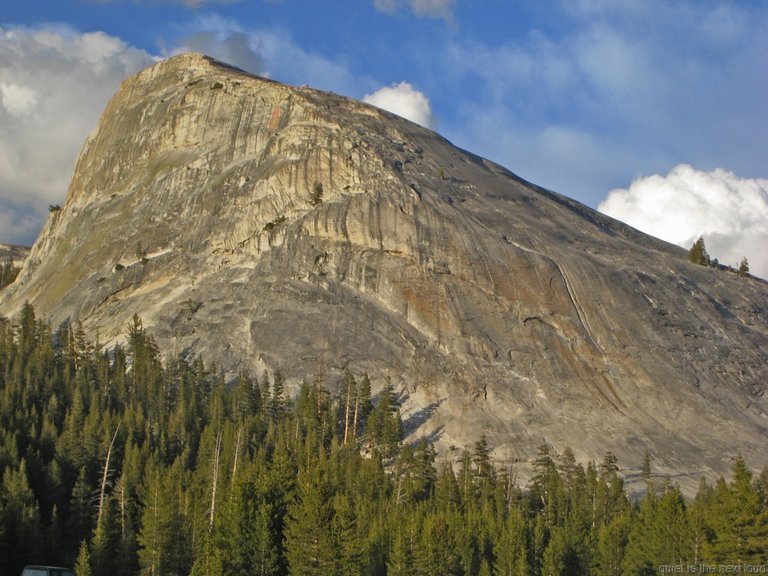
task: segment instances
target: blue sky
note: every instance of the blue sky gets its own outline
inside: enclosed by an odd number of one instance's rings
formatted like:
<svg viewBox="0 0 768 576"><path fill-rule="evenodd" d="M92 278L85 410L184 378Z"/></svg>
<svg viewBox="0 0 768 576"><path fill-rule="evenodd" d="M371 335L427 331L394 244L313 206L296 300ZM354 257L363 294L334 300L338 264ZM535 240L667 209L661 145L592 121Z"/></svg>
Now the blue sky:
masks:
<svg viewBox="0 0 768 576"><path fill-rule="evenodd" d="M63 203L77 152L121 79L155 60L185 50L203 51L253 72L293 84L304 84L371 101L431 126L459 146L496 161L525 178L607 212L649 232L684 245L704 233L711 253L730 265L747 255L754 270L768 276L768 271L768 169L768 1L661 0L375 0L11 0L0 7L0 242L32 243L51 204Z"/></svg>

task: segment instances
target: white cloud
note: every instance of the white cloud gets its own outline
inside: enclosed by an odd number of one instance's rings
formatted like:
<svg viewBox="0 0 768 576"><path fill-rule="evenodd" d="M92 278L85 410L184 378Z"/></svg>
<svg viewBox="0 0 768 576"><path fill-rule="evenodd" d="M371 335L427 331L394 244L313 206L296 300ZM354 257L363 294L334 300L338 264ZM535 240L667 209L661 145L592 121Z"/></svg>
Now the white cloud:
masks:
<svg viewBox="0 0 768 576"><path fill-rule="evenodd" d="M397 11L398 7L404 3L418 16L434 18L442 18L449 20L453 20L453 10L457 0L374 0L374 5L379 10L391 14Z"/></svg>
<svg viewBox="0 0 768 576"><path fill-rule="evenodd" d="M100 32L83 34L65 26L47 26L34 28L0 27L0 194L0 241L29 243L33 241L43 222L49 205L63 202L73 169L76 156L87 135L96 125L99 114L124 77L151 63L153 59L145 52L129 46L120 40Z"/></svg>
<svg viewBox="0 0 768 576"><path fill-rule="evenodd" d="M2 83L0 86L0 101L10 115L17 116L23 116L27 115L32 111L36 104L38 99L37 91L30 87L13 83Z"/></svg>
<svg viewBox="0 0 768 576"><path fill-rule="evenodd" d="M87 135L96 125L100 113L125 77L153 63L155 57L103 32L83 33L64 25L47 25L33 28L0 26L0 242L30 244L34 241L47 215L49 204L63 204L77 154ZM292 83L309 85L346 94L360 94L372 81L353 77L345 64L304 50L284 31L247 28L230 19L213 15L197 18L181 30L179 38L165 54L189 50L201 51L249 71Z"/></svg>
<svg viewBox="0 0 768 576"><path fill-rule="evenodd" d="M391 86L382 88L371 94L364 95L363 101L401 116L423 126L430 128L435 128L437 123L432 111L429 99L421 92L417 90L408 82L401 82Z"/></svg>
<svg viewBox="0 0 768 576"><path fill-rule="evenodd" d="M739 173L763 174L766 164L764 140L768 127L765 102L768 97L768 75L754 73L765 68L768 38L762 31L768 24L768 11L743 3L726 7L709 3L689 2L668 3L661 0L558 0L560 16L569 18L567 31L558 37L544 28L499 44L453 40L440 52L442 61L439 68L451 94L471 93L473 98L450 102L462 115L453 121L440 117L450 139L465 148L490 157L540 184L596 205L609 190L626 182L626 174L657 172L684 161L703 166L727 166ZM580 135L589 147L568 146L568 139L558 138L555 147L552 135ZM591 156L586 165L580 160L588 148Z"/></svg>
<svg viewBox="0 0 768 576"><path fill-rule="evenodd" d="M614 189L598 207L600 211L625 222L642 231L687 248L699 237L703 235L709 254L723 263L737 266L743 256L748 258L752 273L768 279L768 179L740 178L733 173L722 169L706 172L697 170L684 164L676 167L665 176L655 175L641 178L633 182L628 189Z"/></svg>

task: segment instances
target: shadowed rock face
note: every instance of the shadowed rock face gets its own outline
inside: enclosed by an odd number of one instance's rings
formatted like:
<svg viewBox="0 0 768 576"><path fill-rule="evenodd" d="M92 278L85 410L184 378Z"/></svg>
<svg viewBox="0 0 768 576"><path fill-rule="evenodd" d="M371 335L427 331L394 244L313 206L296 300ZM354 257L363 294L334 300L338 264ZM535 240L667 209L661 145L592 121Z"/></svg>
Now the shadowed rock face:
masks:
<svg viewBox="0 0 768 576"><path fill-rule="evenodd" d="M529 459L544 441L558 450L570 445L578 458L598 458L611 449L624 467L638 467L647 448L658 471L676 475L720 475L730 468L728 457L741 451L753 467L767 464L768 290L766 283L688 264L685 251L640 233L567 198L526 183L499 166L458 149L434 133L388 113L339 96L259 79L200 55L185 54L160 63L124 81L82 149L64 208L52 214L15 284L0 294L0 314L12 316L26 299L55 323L76 319L107 343L121 339L131 315L138 312L165 351L191 351L234 370L280 369L290 378L302 378L321 365L331 385L341 370L368 371L377 384L389 375L405 396L404 419L412 438L428 436L442 449L474 442L484 432L499 459Z"/></svg>

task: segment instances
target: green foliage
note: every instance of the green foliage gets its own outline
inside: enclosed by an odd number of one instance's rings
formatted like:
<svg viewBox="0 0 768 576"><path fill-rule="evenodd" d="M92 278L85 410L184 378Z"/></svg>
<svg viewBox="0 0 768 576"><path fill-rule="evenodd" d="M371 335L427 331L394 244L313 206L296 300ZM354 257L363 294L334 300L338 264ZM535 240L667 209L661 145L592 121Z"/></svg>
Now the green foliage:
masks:
<svg viewBox="0 0 768 576"><path fill-rule="evenodd" d="M367 417L366 434L373 447L378 450L386 457L394 456L402 439L403 433L398 400L391 382L387 382L379 396L377 402Z"/></svg>
<svg viewBox="0 0 768 576"><path fill-rule="evenodd" d="M80 548L74 568L75 576L92 576L90 561L90 555L87 542L84 539L81 543Z"/></svg>
<svg viewBox="0 0 768 576"><path fill-rule="evenodd" d="M516 485L511 469L499 469L483 436L465 450L459 462L436 465L436 452L430 443L403 444L397 392L387 381L373 403L368 375L346 375L328 386L321 375L303 385L295 400L288 399L282 374L257 379L243 372L228 384L219 369L206 367L200 358L162 362L157 344L136 315L126 328L127 346L106 351L89 343L80 325L66 323L53 332L26 304L15 322L0 318L0 574L19 574L24 564L40 561L73 567L89 576L186 575L204 576L329 574L334 576L441 575L657 574L659 564L762 564L768 552L768 470L754 478L742 457L736 458L730 481L720 480L713 488L703 482L695 501L687 502L675 486L654 485L637 505L629 503L614 454L608 453L600 464L579 465L569 449L560 454L543 444L534 463L535 473L526 490ZM650 458L644 459L643 474L650 478Z"/></svg>
<svg viewBox="0 0 768 576"><path fill-rule="evenodd" d="M739 266L737 270L737 274L741 277L745 277L749 275L749 266L748 261L746 257L744 257L741 261Z"/></svg>
<svg viewBox="0 0 768 576"><path fill-rule="evenodd" d="M706 249L703 237L699 237L694 243L690 249L688 255L689 261L695 264L706 266L711 266L711 259Z"/></svg>

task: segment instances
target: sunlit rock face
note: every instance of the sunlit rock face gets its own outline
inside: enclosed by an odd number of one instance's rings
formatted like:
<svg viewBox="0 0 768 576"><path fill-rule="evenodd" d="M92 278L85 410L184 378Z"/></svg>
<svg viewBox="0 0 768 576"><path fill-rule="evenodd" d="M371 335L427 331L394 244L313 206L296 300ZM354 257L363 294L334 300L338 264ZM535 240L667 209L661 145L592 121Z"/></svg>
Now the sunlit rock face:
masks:
<svg viewBox="0 0 768 576"><path fill-rule="evenodd" d="M198 54L183 54L157 64L124 81L82 149L64 207L53 212L16 282L0 294L0 314L12 317L26 300L53 323L77 320L104 344L121 340L131 316L136 312L167 354L198 354L232 372L280 369L292 381L321 372L332 391L343 369L369 373L376 387L388 377L402 390L404 419L410 440L428 436L447 458L485 433L499 462L520 461L521 470L543 442L560 451L569 445L579 459L599 459L610 449L625 469L639 467L647 448L657 470L696 484L701 473L711 477L726 473L739 450L755 468L767 463L768 287L764 282L690 264L683 250L644 235L567 198L531 185L499 166L457 148L433 132L375 108L336 95L261 79Z"/></svg>

